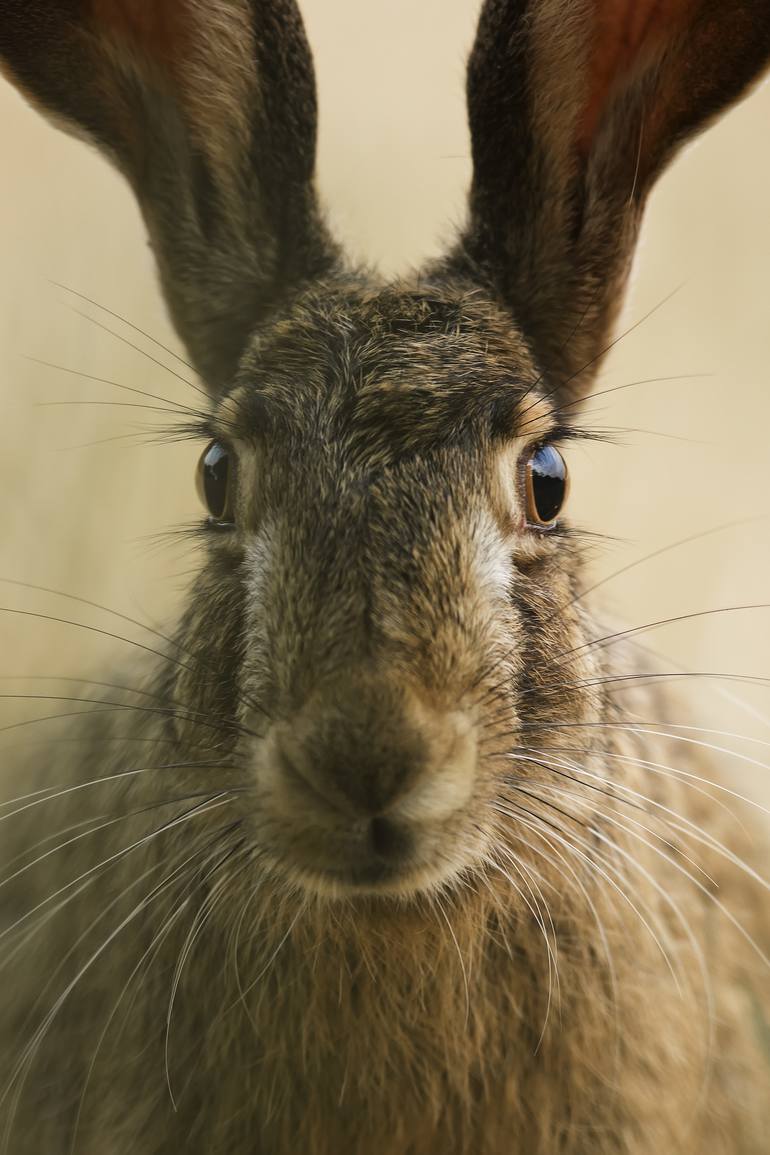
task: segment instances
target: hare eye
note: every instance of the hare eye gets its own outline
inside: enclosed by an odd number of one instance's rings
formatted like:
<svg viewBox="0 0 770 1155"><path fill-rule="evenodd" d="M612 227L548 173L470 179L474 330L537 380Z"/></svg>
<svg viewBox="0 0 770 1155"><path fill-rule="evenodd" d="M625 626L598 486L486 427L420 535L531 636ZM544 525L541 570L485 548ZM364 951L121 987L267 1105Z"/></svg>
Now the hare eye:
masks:
<svg viewBox="0 0 770 1155"><path fill-rule="evenodd" d="M214 520L223 523L231 523L233 519L232 496L232 476L233 472L230 452L224 444L218 441L212 441L204 451L199 461L196 480L199 496Z"/></svg>
<svg viewBox="0 0 770 1155"><path fill-rule="evenodd" d="M550 527L556 520L566 499L568 491L568 473L565 461L557 449L549 444L539 447L533 451L526 465L526 491L527 521L531 526Z"/></svg>

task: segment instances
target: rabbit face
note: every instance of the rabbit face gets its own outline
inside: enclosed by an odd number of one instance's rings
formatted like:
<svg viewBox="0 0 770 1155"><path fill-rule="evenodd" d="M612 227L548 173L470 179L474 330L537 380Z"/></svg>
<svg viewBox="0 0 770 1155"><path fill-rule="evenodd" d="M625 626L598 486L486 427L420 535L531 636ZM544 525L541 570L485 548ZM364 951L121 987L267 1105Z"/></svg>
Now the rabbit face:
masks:
<svg viewBox="0 0 770 1155"><path fill-rule="evenodd" d="M404 285L380 290L359 286L304 297L287 317L257 334L232 386L214 408L210 432L227 457L227 520L210 524L210 564L194 602L206 608L192 619L185 648L203 651L216 633L223 643L217 662L229 669L230 692L217 702L205 681L179 687L178 695L196 711L226 710L244 732L236 757L245 812L259 849L293 880L326 892L378 889L405 891L435 885L485 857L496 824L483 818L515 766L508 756L525 724L555 709L564 718L564 695L537 694L538 682L576 680L563 665L549 676L548 661L582 641L577 617L564 612L575 578L574 547L560 515L547 525L532 523L526 482L527 464L537 447L566 440L577 432L563 424L523 340L484 294L436 284L431 292ZM569 721L591 712L588 689L574 701Z"/></svg>
<svg viewBox="0 0 770 1155"><path fill-rule="evenodd" d="M151 16L137 0L75 0L63 7L32 1L4 12L0 60L19 88L59 123L96 144L130 180L142 206L172 317L213 400L217 463L209 463L218 525L180 633L186 647L216 677L178 673L176 728L190 727L197 711L229 720L244 803L265 853L301 877L406 888L445 878L485 853L490 832L484 803L510 772L514 741L529 726L541 746L555 720L588 716L595 707L574 587L579 563L563 526L532 528L523 503L532 448L568 434L562 418L588 391L609 342L647 195L676 150L761 75L770 56L767 0L568 3L564 0L489 0L483 5L466 78L473 176L465 225L448 254L411 285L381 289L353 273L323 220L315 192L316 98L310 53L295 0L168 1Z"/></svg>
<svg viewBox="0 0 770 1155"><path fill-rule="evenodd" d="M706 778L668 764L675 734L649 728L650 685L583 614L580 549L560 510L567 486L559 452L608 348L647 194L679 147L742 95L770 63L770 3L751 0L484 0L466 78L473 173L466 220L447 254L412 280L385 287L354 270L326 227L315 193L316 102L311 58L295 0L19 0L0 5L0 67L49 117L98 146L130 181L142 208L171 316L211 399L199 483L209 509L204 555L174 638L149 627L154 668L147 688L103 682L123 698L73 716L77 741L57 745L48 786L16 799L26 835L4 881L24 889L20 919L6 893L11 1030L10 1077L0 1076L3 1150L433 1153L763 1151L764 1099L748 947L767 960L743 923L744 867ZM713 912L725 914L744 941L718 932ZM58 806L56 834L36 828ZM693 750L716 745L680 736Z"/></svg>

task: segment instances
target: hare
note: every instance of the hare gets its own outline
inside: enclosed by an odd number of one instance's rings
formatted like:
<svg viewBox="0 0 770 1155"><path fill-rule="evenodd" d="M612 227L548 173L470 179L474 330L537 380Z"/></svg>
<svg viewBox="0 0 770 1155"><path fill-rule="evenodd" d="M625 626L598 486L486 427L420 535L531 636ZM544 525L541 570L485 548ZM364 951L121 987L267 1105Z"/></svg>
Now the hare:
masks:
<svg viewBox="0 0 770 1155"><path fill-rule="evenodd" d="M169 309L210 398L198 424L204 555L180 621L145 644L41 759L13 768L14 797L2 810L1 1150L17 1155L291 1155L758 1155L767 1150L770 1081L759 1010L768 972L762 881L746 830L702 781L719 775L673 728L638 720L665 717L669 699L653 665L589 607L580 550L567 518L568 445L610 339L645 202L656 178L684 142L748 90L770 60L770 4L758 0L485 0L467 74L474 171L466 225L444 259L390 284L348 263L326 227L314 193L316 103L310 54L294 0L0 0L0 55L6 75L45 115L99 147L132 184L143 210Z"/></svg>

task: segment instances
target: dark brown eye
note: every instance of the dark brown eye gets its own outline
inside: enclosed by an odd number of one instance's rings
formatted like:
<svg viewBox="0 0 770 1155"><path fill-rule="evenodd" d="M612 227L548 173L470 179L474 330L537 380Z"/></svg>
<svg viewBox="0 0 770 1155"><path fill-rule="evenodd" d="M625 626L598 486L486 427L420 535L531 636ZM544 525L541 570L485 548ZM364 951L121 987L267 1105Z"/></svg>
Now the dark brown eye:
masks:
<svg viewBox="0 0 770 1155"><path fill-rule="evenodd" d="M200 497L213 519L222 523L230 523L233 519L232 469L231 451L220 441L212 441L204 451L199 461L197 473L197 488Z"/></svg>
<svg viewBox="0 0 770 1155"><path fill-rule="evenodd" d="M552 525L556 520L566 500L569 484L566 463L556 448L550 445L539 446L532 453L526 465L526 488L527 520L530 525L544 527Z"/></svg>

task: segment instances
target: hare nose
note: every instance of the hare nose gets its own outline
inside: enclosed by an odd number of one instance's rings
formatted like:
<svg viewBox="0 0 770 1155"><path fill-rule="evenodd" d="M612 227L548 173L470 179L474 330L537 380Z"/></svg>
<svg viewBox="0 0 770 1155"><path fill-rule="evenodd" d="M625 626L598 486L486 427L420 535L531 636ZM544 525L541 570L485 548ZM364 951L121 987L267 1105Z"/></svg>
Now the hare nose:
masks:
<svg viewBox="0 0 770 1155"><path fill-rule="evenodd" d="M285 731L279 736L274 748L283 771L300 779L312 792L335 808L358 815L375 817L386 813L409 789L425 766L426 754L419 740L411 741L401 736L386 743L374 733L367 740L347 727L343 718L327 716L320 719L317 729L299 735Z"/></svg>
<svg viewBox="0 0 770 1155"><path fill-rule="evenodd" d="M316 796L318 801L352 817L374 819L369 828L373 848L387 857L393 840L393 826L383 817L397 810L406 817L426 817L451 812L467 799L475 765L475 736L469 722L460 711L444 712L427 707L415 696L380 682L352 679L314 696L297 714L273 730L272 753L276 773L284 775Z"/></svg>

